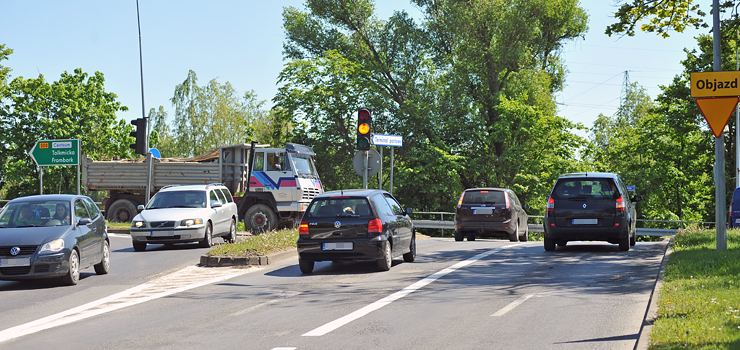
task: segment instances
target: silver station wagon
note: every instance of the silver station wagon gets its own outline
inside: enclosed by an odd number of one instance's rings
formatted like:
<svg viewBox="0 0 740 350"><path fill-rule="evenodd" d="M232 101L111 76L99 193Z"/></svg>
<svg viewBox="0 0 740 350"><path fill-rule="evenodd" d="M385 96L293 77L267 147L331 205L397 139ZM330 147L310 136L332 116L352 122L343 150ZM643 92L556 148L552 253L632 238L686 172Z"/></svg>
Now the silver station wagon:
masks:
<svg viewBox="0 0 740 350"><path fill-rule="evenodd" d="M223 236L225 240L233 243L236 239L236 225L238 221L237 206L228 188L220 184L210 184L206 185L169 186L163 188L151 198L146 207L139 205L139 212L132 221L130 231L134 251L145 251L147 244L168 244L194 242L199 242L201 247L211 247L213 236Z"/></svg>

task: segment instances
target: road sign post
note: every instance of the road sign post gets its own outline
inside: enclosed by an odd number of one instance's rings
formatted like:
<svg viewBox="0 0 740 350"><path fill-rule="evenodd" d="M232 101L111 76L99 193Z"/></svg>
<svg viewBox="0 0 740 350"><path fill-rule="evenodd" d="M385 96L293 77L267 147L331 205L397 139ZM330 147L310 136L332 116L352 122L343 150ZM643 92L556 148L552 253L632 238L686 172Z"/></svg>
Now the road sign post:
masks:
<svg viewBox="0 0 740 350"><path fill-rule="evenodd" d="M39 140L32 149L29 154L39 168L46 166L64 166L77 165L77 194L80 194L80 146L79 139L66 139L64 140ZM43 186L39 192L43 195ZM43 174L42 169L39 174Z"/></svg>
<svg viewBox="0 0 740 350"><path fill-rule="evenodd" d="M390 183L390 187L389 191L392 195L393 191L394 155L394 147L401 147L403 144L403 137L396 135L382 135L373 135L372 140L373 144L377 146L389 146L391 147ZM379 189L382 189L382 171L379 177ZM382 147L381 148L381 167L382 169Z"/></svg>

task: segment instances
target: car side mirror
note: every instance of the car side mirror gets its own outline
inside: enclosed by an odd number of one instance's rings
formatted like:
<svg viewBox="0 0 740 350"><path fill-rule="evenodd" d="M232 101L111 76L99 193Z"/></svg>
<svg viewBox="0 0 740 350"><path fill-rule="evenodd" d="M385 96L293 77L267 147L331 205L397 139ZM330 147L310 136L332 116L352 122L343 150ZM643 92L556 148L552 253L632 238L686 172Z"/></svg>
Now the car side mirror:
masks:
<svg viewBox="0 0 740 350"><path fill-rule="evenodd" d="M137 208L138 211L140 212L144 210L145 209L144 205L138 205Z"/></svg>
<svg viewBox="0 0 740 350"><path fill-rule="evenodd" d="M78 226L84 226L82 225L89 226L91 223L92 225L92 220L89 218L81 218L78 222Z"/></svg>
<svg viewBox="0 0 740 350"><path fill-rule="evenodd" d="M407 215L409 215L413 213L413 209L411 208L406 208L406 210L405 211Z"/></svg>
<svg viewBox="0 0 740 350"><path fill-rule="evenodd" d="M214 201L213 203L212 201L212 208L216 208L224 206L223 205L222 203L218 201Z"/></svg>
<svg viewBox="0 0 740 350"><path fill-rule="evenodd" d="M638 202L642 200L643 199L641 195L638 195L632 198L631 199L632 202Z"/></svg>

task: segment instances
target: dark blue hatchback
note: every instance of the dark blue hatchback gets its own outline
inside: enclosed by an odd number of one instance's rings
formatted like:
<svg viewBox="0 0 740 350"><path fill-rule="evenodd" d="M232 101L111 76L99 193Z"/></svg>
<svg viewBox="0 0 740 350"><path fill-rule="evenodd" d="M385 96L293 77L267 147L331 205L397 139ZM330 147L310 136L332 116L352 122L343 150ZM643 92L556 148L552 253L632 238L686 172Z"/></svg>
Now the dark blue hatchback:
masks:
<svg viewBox="0 0 740 350"><path fill-rule="evenodd" d="M297 246L300 270L304 273L312 273L315 261L376 260L380 270L385 271L390 269L394 257L403 256L404 261L411 262L415 260L416 250L414 227L408 215L412 210L404 210L395 198L386 191L378 190L345 190L326 192L315 197L306 211L300 224Z"/></svg>

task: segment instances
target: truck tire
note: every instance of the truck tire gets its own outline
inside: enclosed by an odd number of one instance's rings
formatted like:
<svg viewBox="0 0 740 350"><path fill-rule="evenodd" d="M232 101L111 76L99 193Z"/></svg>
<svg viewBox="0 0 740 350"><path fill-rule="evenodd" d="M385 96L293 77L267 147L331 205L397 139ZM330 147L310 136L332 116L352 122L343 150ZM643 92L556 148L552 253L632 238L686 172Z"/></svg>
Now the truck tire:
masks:
<svg viewBox="0 0 740 350"><path fill-rule="evenodd" d="M253 234L260 234L264 232L273 231L277 226L277 222L276 215L271 208L262 204L258 204L249 208L246 213L244 218L245 228Z"/></svg>
<svg viewBox="0 0 740 350"><path fill-rule="evenodd" d="M112 204L106 214L108 221L115 222L130 222L136 216L138 212L136 203L130 200L124 199L119 199Z"/></svg>

